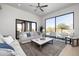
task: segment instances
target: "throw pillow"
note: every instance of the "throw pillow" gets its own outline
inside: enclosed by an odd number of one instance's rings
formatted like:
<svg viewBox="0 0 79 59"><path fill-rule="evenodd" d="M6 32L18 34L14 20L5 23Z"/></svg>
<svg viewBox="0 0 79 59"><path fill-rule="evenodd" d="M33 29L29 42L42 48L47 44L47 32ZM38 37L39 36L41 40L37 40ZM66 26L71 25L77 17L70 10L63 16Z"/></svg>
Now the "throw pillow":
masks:
<svg viewBox="0 0 79 59"><path fill-rule="evenodd" d="M30 37L32 35L29 33L27 33L27 37Z"/></svg>

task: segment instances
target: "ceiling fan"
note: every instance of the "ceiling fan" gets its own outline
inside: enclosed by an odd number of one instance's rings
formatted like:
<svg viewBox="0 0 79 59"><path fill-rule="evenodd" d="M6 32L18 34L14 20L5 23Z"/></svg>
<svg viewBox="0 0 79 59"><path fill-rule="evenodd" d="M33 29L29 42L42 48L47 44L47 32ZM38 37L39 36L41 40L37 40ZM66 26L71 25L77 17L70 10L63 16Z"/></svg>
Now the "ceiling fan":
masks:
<svg viewBox="0 0 79 59"><path fill-rule="evenodd" d="M36 7L35 11L37 11L37 9L39 9L43 12L44 12L43 8L46 7L48 7L48 5L40 5L40 3L37 3L37 6L31 5L28 6L35 7Z"/></svg>

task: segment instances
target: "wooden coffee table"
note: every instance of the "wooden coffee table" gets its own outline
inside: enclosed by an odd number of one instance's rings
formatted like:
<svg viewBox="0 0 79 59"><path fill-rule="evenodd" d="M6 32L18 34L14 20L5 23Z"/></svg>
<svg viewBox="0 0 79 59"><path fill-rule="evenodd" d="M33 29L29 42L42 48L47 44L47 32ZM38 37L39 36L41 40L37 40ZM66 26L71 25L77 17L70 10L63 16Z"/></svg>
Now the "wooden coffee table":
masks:
<svg viewBox="0 0 79 59"><path fill-rule="evenodd" d="M32 43L33 42L40 46L40 50L42 46L43 45L49 42L50 41L52 41L52 45L53 43L53 39L48 37L46 37L43 39L40 38L32 39Z"/></svg>

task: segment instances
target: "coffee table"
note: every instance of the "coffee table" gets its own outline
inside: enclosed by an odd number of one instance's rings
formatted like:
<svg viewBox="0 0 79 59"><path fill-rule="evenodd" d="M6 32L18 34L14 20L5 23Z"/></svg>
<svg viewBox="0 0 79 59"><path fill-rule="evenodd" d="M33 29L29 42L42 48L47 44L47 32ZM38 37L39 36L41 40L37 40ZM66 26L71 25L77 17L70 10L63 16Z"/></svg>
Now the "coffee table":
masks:
<svg viewBox="0 0 79 59"><path fill-rule="evenodd" d="M38 38L30 40L40 46L40 50L42 46L43 45L49 42L50 41L52 41L52 45L53 43L53 39L48 37L43 38L45 39Z"/></svg>

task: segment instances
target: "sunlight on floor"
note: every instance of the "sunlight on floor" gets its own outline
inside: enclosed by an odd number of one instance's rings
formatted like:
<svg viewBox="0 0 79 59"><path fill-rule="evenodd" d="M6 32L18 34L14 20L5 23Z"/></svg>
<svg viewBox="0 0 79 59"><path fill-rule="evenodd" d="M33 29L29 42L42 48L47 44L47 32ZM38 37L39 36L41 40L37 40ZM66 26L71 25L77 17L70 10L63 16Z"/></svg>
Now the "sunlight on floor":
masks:
<svg viewBox="0 0 79 59"><path fill-rule="evenodd" d="M79 56L79 47L72 47L71 45L67 45L62 51L60 54L60 56Z"/></svg>

